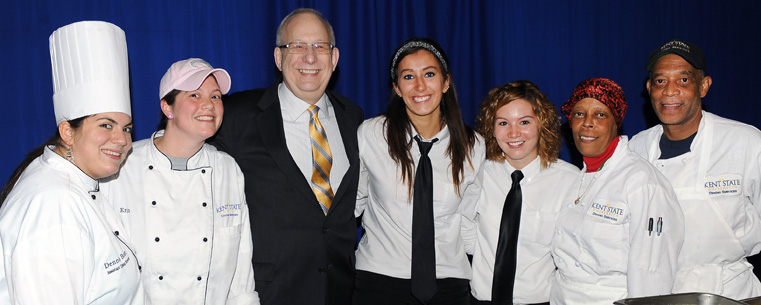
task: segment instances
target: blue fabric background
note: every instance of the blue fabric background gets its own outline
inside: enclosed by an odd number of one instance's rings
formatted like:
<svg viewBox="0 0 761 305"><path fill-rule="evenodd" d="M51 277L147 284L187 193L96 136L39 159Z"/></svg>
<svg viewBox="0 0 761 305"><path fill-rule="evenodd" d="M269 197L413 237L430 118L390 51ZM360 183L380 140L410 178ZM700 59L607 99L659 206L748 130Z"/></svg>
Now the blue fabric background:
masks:
<svg viewBox="0 0 761 305"><path fill-rule="evenodd" d="M5 0L0 21L0 64L4 71L0 76L4 120L0 120L0 181L4 183L27 152L53 134L55 128L52 104L52 81L47 38L56 28L81 20L104 20L118 25L126 32L129 54L135 140L147 138L158 123L159 107L158 89L160 78L172 62L190 57L202 57L215 66L227 69L232 77L232 91L268 86L276 77L273 53L276 27L286 14L297 7L311 7L319 10L332 22L340 51L339 68L333 79L333 89L360 104L369 119L385 110L390 94L388 64L393 51L402 41L414 36L426 36L438 40L449 55L465 119L471 126L478 111L478 104L491 88L520 78L534 81L558 107L566 100L577 83L589 77L609 77L623 86L630 104L622 132L631 135L656 123L643 86L647 75L644 69L648 52L673 38L685 39L702 47L707 57L707 73L713 77L713 85L704 102L709 110L723 116L760 126L756 76L761 68L761 1L691 1L467 1L445 0L406 1L279 0L275 1L226 0L214 1L145 0L123 1L98 0ZM568 151L575 151L571 143L560 155L567 160L572 158Z"/></svg>

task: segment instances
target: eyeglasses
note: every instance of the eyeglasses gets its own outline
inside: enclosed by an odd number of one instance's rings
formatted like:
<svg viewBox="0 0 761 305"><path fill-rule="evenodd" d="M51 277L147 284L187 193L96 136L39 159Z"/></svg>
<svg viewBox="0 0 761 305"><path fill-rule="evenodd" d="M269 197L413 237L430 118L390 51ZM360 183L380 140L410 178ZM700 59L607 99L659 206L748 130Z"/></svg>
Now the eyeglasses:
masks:
<svg viewBox="0 0 761 305"><path fill-rule="evenodd" d="M332 44L325 42L308 43L302 42L292 42L287 44L278 46L278 48L286 48L292 54L301 54L305 53L310 45L316 54L327 54L331 53L331 52L334 47Z"/></svg>

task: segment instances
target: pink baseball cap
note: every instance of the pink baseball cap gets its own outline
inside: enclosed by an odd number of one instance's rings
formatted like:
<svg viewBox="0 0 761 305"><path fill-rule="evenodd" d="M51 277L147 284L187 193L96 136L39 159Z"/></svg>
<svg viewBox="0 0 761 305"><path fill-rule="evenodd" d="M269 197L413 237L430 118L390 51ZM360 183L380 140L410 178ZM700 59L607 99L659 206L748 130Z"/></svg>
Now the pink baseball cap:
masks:
<svg viewBox="0 0 761 305"><path fill-rule="evenodd" d="M202 59L196 58L190 58L185 60L179 61L172 64L162 78L160 84L160 99L164 98L168 93L175 89L183 91L193 91L198 89L206 78L210 75L214 75L223 94L227 94L231 87L231 79L227 71L219 68L215 69L207 62Z"/></svg>

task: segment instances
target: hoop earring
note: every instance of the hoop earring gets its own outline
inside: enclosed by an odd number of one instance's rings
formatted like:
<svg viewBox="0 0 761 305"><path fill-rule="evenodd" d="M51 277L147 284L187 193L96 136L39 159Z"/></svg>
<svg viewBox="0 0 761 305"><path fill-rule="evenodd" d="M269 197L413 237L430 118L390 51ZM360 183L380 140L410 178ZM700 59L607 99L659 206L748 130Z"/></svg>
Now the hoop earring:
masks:
<svg viewBox="0 0 761 305"><path fill-rule="evenodd" d="M448 91L449 87L449 84L443 91L443 93L446 93Z"/></svg>

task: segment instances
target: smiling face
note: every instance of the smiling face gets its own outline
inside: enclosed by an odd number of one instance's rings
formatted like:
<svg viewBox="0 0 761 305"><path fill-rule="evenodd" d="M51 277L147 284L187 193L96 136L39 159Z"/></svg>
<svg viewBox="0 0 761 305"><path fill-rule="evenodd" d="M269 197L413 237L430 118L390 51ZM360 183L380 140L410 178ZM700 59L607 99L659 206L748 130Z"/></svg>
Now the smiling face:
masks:
<svg viewBox="0 0 761 305"><path fill-rule="evenodd" d="M595 99L589 98L584 98L575 104L571 111L571 116L570 125L572 132L575 145L581 154L586 157L595 157L600 155L605 151L612 140L618 136L615 120L609 108L604 104Z"/></svg>
<svg viewBox="0 0 761 305"><path fill-rule="evenodd" d="M330 54L316 54L311 46L308 46L306 52L302 54L291 54L288 49L275 47L274 54L276 65L282 73L285 85L299 98L311 104L315 104L326 90L332 74L337 65L339 54L338 48L334 48ZM293 17L286 26L283 35L283 43L302 42L309 44L320 42L330 42L328 31L322 21L312 13L302 13Z"/></svg>
<svg viewBox="0 0 761 305"><path fill-rule="evenodd" d="M540 125L536 115L530 103L522 99L517 99L509 102L497 110L495 117L494 128L494 135L500 148L504 151L505 160L514 168L520 170L534 160L538 154L538 141Z"/></svg>
<svg viewBox="0 0 761 305"><path fill-rule="evenodd" d="M703 77L703 73L692 66L680 56L673 54L668 54L659 59L651 69L651 76L646 85L648 91L650 95L652 106L665 128L683 128L688 130L687 136L697 131L701 117L701 98L706 95L711 84L711 77Z"/></svg>
<svg viewBox="0 0 761 305"><path fill-rule="evenodd" d="M112 175L118 171L120 165L124 160L132 144L132 120L129 114L118 112L96 114L86 118L78 129L70 128L69 122L64 122L59 125L59 131L63 142L71 148L73 163L89 176L95 179L102 178Z"/></svg>
<svg viewBox="0 0 761 305"><path fill-rule="evenodd" d="M434 117L437 121L440 117L440 105L443 94L448 90L449 82L448 76L443 73L439 63L435 56L426 50L420 50L405 57L399 62L397 70L397 81L394 85L394 90L405 102L407 114L413 122L417 119L425 117Z"/></svg>
<svg viewBox="0 0 761 305"><path fill-rule="evenodd" d="M213 76L208 76L197 90L193 91L181 91L175 98L174 103L169 106L165 100L161 101L162 110L167 117L172 117L168 121L165 136L177 136L197 142L202 142L215 134L222 122L224 110L222 102L222 94L216 80Z"/></svg>

